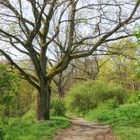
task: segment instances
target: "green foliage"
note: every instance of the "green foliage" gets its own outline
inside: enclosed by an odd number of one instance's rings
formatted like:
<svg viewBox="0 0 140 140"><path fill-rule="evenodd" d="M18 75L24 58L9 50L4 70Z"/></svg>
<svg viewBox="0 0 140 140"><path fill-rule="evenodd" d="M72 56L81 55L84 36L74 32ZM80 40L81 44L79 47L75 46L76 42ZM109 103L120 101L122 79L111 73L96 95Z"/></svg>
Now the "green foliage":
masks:
<svg viewBox="0 0 140 140"><path fill-rule="evenodd" d="M67 109L72 112L83 112L83 113L88 111L88 110L96 108L97 106L98 105L108 100L113 98L118 104L120 104L124 103L125 98L127 95L125 91L122 87L110 84L106 84L105 82L97 81L89 81L81 83L77 84L71 88L69 92L67 93L66 102Z"/></svg>
<svg viewBox="0 0 140 140"><path fill-rule="evenodd" d="M140 40L140 26L137 26L135 32L134 30L134 34L138 40L138 44Z"/></svg>
<svg viewBox="0 0 140 140"><path fill-rule="evenodd" d="M136 45L139 49L140 45L140 26L137 26L135 31L134 32L135 37L136 35L137 41ZM137 77L140 78L140 58L138 58L137 63Z"/></svg>
<svg viewBox="0 0 140 140"><path fill-rule="evenodd" d="M136 2L140 3L140 0L136 0Z"/></svg>
<svg viewBox="0 0 140 140"><path fill-rule="evenodd" d="M119 107L119 102L114 98L115 99L110 99L106 101L105 102L98 105L98 108L105 109L117 109L115 108Z"/></svg>
<svg viewBox="0 0 140 140"><path fill-rule="evenodd" d="M130 125L130 124L134 125L138 123L139 122L140 124L140 117L139 119L140 113L140 105L138 104L127 104L123 105L115 109L107 108L103 108L99 106L97 109L89 111L86 115L87 118L93 120L91 119L95 119L101 121L102 121L116 125L117 123L117 125L121 124Z"/></svg>
<svg viewBox="0 0 140 140"><path fill-rule="evenodd" d="M12 108L14 106L15 102L15 98L17 95L19 87L19 79L16 74L9 72L8 73L9 68L2 65L0 65L0 107L2 111L1 110L1 114L6 116L10 116L10 108Z"/></svg>
<svg viewBox="0 0 140 140"><path fill-rule="evenodd" d="M114 52L115 55L112 56L108 55L104 55L99 61L99 66L103 66L101 67L100 68L99 75L99 79L105 81L114 83L119 84L125 88L126 89L132 90L137 89L137 86L134 85L139 85L140 81L138 78L137 80L136 73L137 70L136 65L136 61L137 60L133 59L137 57L137 50L138 50L134 42L131 40L127 38L128 39L122 39L111 44L110 48L109 46L109 52L108 52L110 55L110 52Z"/></svg>
<svg viewBox="0 0 140 140"><path fill-rule="evenodd" d="M16 74L8 72L8 68L2 65L0 65L0 87L1 95L3 92L3 94L8 92L12 92L13 93L14 92L15 94L18 90L18 83L19 79Z"/></svg>
<svg viewBox="0 0 140 140"><path fill-rule="evenodd" d="M20 87L18 93L18 95L16 97L16 104L17 104L15 108L14 109L15 116L16 115L20 117L24 115L27 111L32 109L35 110L36 106L36 98L37 94L34 88L26 81L21 79L20 82Z"/></svg>
<svg viewBox="0 0 140 140"><path fill-rule="evenodd" d="M85 116L88 120L94 120L99 121L103 123L111 124L115 133L120 136L121 139L123 140L127 138L128 138L128 140L139 140L140 133L139 129L140 130L139 126L140 124L140 104L124 104L126 105L122 105L114 109L113 109L106 107L102 107L100 106L94 110L89 111ZM129 138L128 137L129 135Z"/></svg>
<svg viewBox="0 0 140 140"><path fill-rule="evenodd" d="M13 117L14 116L21 116L25 114L25 112L26 112L31 109L31 106L34 101L35 101L36 95L34 91L34 88L29 85L26 80L19 79L17 73L16 75L16 71L10 69L12 68L8 67L10 66L0 65L0 115Z"/></svg>
<svg viewBox="0 0 140 140"><path fill-rule="evenodd" d="M35 111L33 110L29 110L29 111L25 113L26 114L22 116L22 120L34 120L35 118Z"/></svg>
<svg viewBox="0 0 140 140"><path fill-rule="evenodd" d="M51 115L54 116L64 116L66 111L66 109L63 99L55 98L53 98L51 104L51 108L50 112L51 110ZM34 120L36 115L36 113L34 109L32 109L28 111L22 116L22 120Z"/></svg>
<svg viewBox="0 0 140 140"><path fill-rule="evenodd" d="M114 127L114 133L117 133L115 134L119 136L121 140L126 140L124 139L131 140L139 140L140 138L140 128L139 127L125 126L118 126Z"/></svg>
<svg viewBox="0 0 140 140"><path fill-rule="evenodd" d="M40 121L40 122L33 120L28 119L14 118L8 119L8 121L7 125L3 125L3 129L2 133L3 137L4 140L46 140L52 138L55 134L58 129L60 129L68 127L70 125L69 121L65 118L61 117L53 117L51 120L47 121Z"/></svg>
<svg viewBox="0 0 140 140"><path fill-rule="evenodd" d="M6 127L8 123L7 122L7 118L2 118L1 116L0 121L0 140L3 140L6 132L5 132L4 128Z"/></svg>
<svg viewBox="0 0 140 140"><path fill-rule="evenodd" d="M134 93L133 91L127 100L128 103L139 103L140 101L140 91L135 91Z"/></svg>
<svg viewBox="0 0 140 140"><path fill-rule="evenodd" d="M53 98L51 102L51 114L54 116L64 116L66 111L66 109L65 104L63 99L57 98Z"/></svg>

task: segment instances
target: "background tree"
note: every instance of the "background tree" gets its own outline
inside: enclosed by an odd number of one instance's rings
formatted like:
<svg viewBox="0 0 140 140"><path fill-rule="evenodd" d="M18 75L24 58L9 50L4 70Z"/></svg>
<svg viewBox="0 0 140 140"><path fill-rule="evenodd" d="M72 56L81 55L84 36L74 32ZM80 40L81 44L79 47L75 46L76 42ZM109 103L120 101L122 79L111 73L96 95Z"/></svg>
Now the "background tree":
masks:
<svg viewBox="0 0 140 140"><path fill-rule="evenodd" d="M64 71L56 76L53 80L56 86L56 91L61 99L62 98L63 98L65 94L65 91L68 90L71 85L72 74L74 70L74 66L69 66L69 68L66 68L68 69Z"/></svg>
<svg viewBox="0 0 140 140"><path fill-rule="evenodd" d="M73 73L73 78L76 80L88 80L93 79L91 80L96 80L98 76L98 70L99 72L98 68L99 70L98 60L96 56L89 56L91 57L84 58L80 58L76 60L74 60L76 61L72 64L75 65L75 69Z"/></svg>
<svg viewBox="0 0 140 140"><path fill-rule="evenodd" d="M137 66L137 77L140 77L140 66L139 53L140 39L140 27L138 26L136 30L135 29L134 33L137 39L137 41L136 45L138 49L138 53Z"/></svg>
<svg viewBox="0 0 140 140"><path fill-rule="evenodd" d="M92 57L84 58L80 58L72 61L66 70L56 76L55 76L53 80L55 84L54 88L54 92L58 94L60 98L63 98L66 92L67 91L76 83L80 81L83 81L93 79L93 80L97 79L98 75L99 68L98 64L98 60L97 60L96 56L90 56Z"/></svg>
<svg viewBox="0 0 140 140"><path fill-rule="evenodd" d="M9 117L12 115L12 111L11 110L15 105L15 97L16 97L18 93L19 83L18 85L19 81L18 77L14 74L8 71L11 70L7 68L3 65L0 65L0 110L1 108L0 112L2 116L3 115Z"/></svg>
<svg viewBox="0 0 140 140"><path fill-rule="evenodd" d="M0 53L5 56L8 60L32 86L37 89L38 93L37 108L37 120L45 120L50 118L49 112L50 108L51 86L51 82L54 77L66 69L71 60L91 55L100 48L100 46L107 42L126 37L131 36L131 30L129 25L134 23L140 18L137 13L139 8L139 2L136 3L130 0L123 0L120 2L115 0L109 1L100 1L66 0L44 0L40 1L34 0L0 0L0 6L1 10L0 11L1 22L0 27L0 38L3 44L0 49ZM20 60L23 55L28 57L32 61L33 67L34 65L35 74L31 74L18 65L10 53L20 56ZM6 50L7 45L15 49L9 53ZM128 28L130 29L128 32Z"/></svg>
<svg viewBox="0 0 140 140"><path fill-rule="evenodd" d="M131 40L127 39L123 40L121 40L117 42L112 44L109 50L103 58L103 59L98 62L103 63L100 61L107 60L108 60L100 70L100 75L99 73L100 79L110 82L113 82L122 85L124 88L134 90L134 91L138 89L139 85L139 81L136 77L136 73L137 69L136 65L137 57L137 50L138 50L135 46L135 45ZM115 55L116 54L118 55Z"/></svg>

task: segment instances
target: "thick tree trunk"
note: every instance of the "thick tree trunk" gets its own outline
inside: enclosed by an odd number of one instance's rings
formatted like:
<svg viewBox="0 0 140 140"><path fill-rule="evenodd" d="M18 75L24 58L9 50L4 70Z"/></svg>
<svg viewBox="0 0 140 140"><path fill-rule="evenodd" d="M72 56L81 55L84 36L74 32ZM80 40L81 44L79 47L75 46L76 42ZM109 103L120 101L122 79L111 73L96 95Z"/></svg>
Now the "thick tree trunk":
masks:
<svg viewBox="0 0 140 140"><path fill-rule="evenodd" d="M51 91L50 82L47 82L43 85L41 85L41 88L37 97L37 120L49 120L50 118L50 105Z"/></svg>

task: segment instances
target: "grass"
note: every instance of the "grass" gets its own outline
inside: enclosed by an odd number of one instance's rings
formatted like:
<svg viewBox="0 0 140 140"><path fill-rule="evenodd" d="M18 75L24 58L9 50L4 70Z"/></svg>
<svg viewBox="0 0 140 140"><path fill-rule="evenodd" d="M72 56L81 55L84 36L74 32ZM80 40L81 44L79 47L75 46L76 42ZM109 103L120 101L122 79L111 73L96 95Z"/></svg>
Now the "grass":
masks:
<svg viewBox="0 0 140 140"><path fill-rule="evenodd" d="M52 138L60 128L61 129L68 127L70 124L70 123L67 118L61 117L52 117L52 119L48 121L43 121L39 122L34 120L29 119L13 118L9 119L4 122L1 121L1 126L3 126L0 130L0 135L4 137L4 140L47 140Z"/></svg>
<svg viewBox="0 0 140 140"><path fill-rule="evenodd" d="M104 106L102 105L97 108L97 109L89 111L90 112L86 113L85 118L91 121L96 121L101 122L105 124L110 124L112 127L114 132L118 137L119 135L120 140L139 140L140 138L140 105L138 104L124 104L126 105L122 105L116 108L112 108L108 107L105 105Z"/></svg>
<svg viewBox="0 0 140 140"><path fill-rule="evenodd" d="M139 140L140 138L140 128L139 127L127 126L115 126L113 129L115 134L119 136L120 138L120 140Z"/></svg>

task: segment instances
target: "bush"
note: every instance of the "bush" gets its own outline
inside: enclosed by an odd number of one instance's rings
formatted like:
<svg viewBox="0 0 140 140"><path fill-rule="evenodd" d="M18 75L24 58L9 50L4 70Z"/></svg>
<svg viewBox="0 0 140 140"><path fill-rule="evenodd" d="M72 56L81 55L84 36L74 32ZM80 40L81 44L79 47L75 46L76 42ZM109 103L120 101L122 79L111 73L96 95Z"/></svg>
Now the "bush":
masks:
<svg viewBox="0 0 140 140"><path fill-rule="evenodd" d="M140 91L136 91L132 93L131 94L128 99L127 102L130 103L139 103L140 101Z"/></svg>
<svg viewBox="0 0 140 140"><path fill-rule="evenodd" d="M117 108L115 109L103 108L99 106L99 107L95 109L88 112L85 116L87 119L92 120L96 120L108 123L110 123L115 126L116 125L130 125L128 126L133 125L131 126L139 125L140 123L140 105L138 104L124 104L126 105L121 105Z"/></svg>
<svg viewBox="0 0 140 140"><path fill-rule="evenodd" d="M30 111L29 109L29 111L24 114L26 115L23 115L22 119L25 120L34 120L35 118L35 111L31 109Z"/></svg>
<svg viewBox="0 0 140 140"><path fill-rule="evenodd" d="M110 99L105 102L98 105L98 108L107 109L117 109L115 108L119 107L119 102L114 98L115 99Z"/></svg>
<svg viewBox="0 0 140 140"><path fill-rule="evenodd" d="M1 117L0 120L0 140L3 140L6 132L5 132L4 128L8 125L7 118L5 118Z"/></svg>
<svg viewBox="0 0 140 140"><path fill-rule="evenodd" d="M54 98L53 100L52 98L51 105L51 115L56 116L64 116L66 111L65 103L64 103L63 99L58 98Z"/></svg>
<svg viewBox="0 0 140 140"><path fill-rule="evenodd" d="M120 86L106 84L105 82L97 81L89 81L85 82L82 83L78 84L77 84L71 88L69 92L67 93L66 102L67 109L71 112L80 112L84 113L88 111L89 110L96 108L99 104L103 103L110 99L114 99L115 102L116 100L116 104L123 104L126 96L127 95L124 89Z"/></svg>
<svg viewBox="0 0 140 140"><path fill-rule="evenodd" d="M86 118L90 120L93 120L100 121L104 122L108 120L114 120L115 118L114 112L119 106L118 101L117 103L116 99L112 99L108 100L104 103L102 103L99 105L98 106L96 109L88 111L85 115Z"/></svg>

